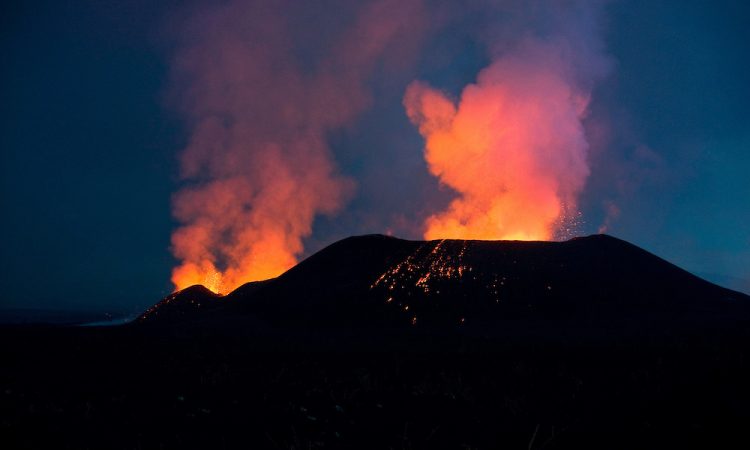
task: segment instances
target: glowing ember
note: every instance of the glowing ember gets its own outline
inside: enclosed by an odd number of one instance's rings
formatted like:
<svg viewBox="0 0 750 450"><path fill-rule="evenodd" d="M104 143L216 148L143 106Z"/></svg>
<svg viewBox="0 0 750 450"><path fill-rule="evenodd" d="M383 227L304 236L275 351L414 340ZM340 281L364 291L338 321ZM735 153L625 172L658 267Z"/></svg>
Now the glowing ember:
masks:
<svg viewBox="0 0 750 450"><path fill-rule="evenodd" d="M395 290L406 277L415 277L414 286L419 288L425 293L430 293L430 279L441 279L460 278L465 273L471 271L471 268L461 263L468 243L464 242L462 247L458 254L458 261L454 261L448 252L441 251L446 240L426 242L403 261L382 274L371 286L371 290L378 286L385 286L391 291ZM389 296L385 302L389 303L393 301L394 296Z"/></svg>
<svg viewBox="0 0 750 450"><path fill-rule="evenodd" d="M453 248L446 249L446 240L426 242L418 247L414 252L379 276L370 286L371 290L384 289L386 293L385 303L389 304L395 302L404 313L413 309L410 305L406 303L407 299L411 301L416 300L412 295L414 290L426 296L431 294L440 295L439 286L443 283L460 280L464 277L473 272L473 268L462 262L470 242L460 242L461 247L456 253ZM415 314L410 320L412 325L416 325L417 318Z"/></svg>

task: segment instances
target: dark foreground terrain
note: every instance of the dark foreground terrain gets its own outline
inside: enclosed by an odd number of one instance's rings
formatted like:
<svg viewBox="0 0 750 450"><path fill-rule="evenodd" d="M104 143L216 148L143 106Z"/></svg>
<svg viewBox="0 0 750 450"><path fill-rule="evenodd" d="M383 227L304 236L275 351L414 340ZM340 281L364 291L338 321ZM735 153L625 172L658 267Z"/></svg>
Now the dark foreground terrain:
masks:
<svg viewBox="0 0 750 450"><path fill-rule="evenodd" d="M245 286L223 298L196 287L169 297L132 324L118 327L62 327L20 326L0 328L0 448L144 449L149 448L391 449L474 448L749 448L750 399L748 350L750 323L747 296L711 285L627 243L604 236L558 243L488 243L459 241L413 242L374 236L344 240L316 254L277 279Z"/></svg>

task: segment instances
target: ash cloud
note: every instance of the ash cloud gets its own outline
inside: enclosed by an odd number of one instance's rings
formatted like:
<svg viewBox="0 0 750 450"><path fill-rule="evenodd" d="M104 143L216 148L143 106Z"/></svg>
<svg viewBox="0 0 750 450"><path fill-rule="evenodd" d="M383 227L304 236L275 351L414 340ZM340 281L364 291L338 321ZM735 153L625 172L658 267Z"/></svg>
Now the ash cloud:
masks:
<svg viewBox="0 0 750 450"><path fill-rule="evenodd" d="M274 277L293 265L303 251L303 239L311 234L315 216L339 212L354 191L354 181L340 174L327 142L328 132L350 125L372 100L366 82L376 68L399 56L405 57L409 46L395 45L405 37L420 32L421 4L417 1L379 0L355 7L343 2L326 2L316 5L293 2L236 1L193 9L177 27L176 49L172 60L173 94L177 108L190 129L189 143L180 156L181 176L186 186L173 196L174 216L182 225L172 234L172 251L181 264L172 273L177 289L200 283L222 293L249 281Z"/></svg>
<svg viewBox="0 0 750 450"><path fill-rule="evenodd" d="M421 82L411 83L403 100L407 114L425 140L425 159L431 173L457 194L445 209L429 216L425 222L425 238L503 239L538 240L554 239L570 229L570 222L578 217L577 202L590 171L588 161L588 145L584 124L593 85L609 71L609 60L602 52L601 38L598 33L597 6L589 3L548 3L549 10L509 3L498 6L509 8L506 17L518 18L497 31L491 28L485 33L491 58L490 65L480 71L475 82L465 86L456 102L450 95Z"/></svg>
<svg viewBox="0 0 750 450"><path fill-rule="evenodd" d="M332 0L317 2L234 1L191 8L176 21L171 84L172 103L189 128L189 143L180 155L181 188L173 197L173 213L180 225L172 235L172 250L179 263L172 276L177 289L198 283L224 293L246 282L277 276L306 254L305 243L323 244L346 235L368 232L389 232L406 237L554 238L568 215L575 215L578 197L589 174L587 137L583 125L593 87L612 68L601 39L602 4L589 2L471 0L466 2L376 0L359 3ZM466 68L466 41L477 47L483 67ZM424 155L409 121L415 123L426 142ZM465 82L441 84L440 79ZM503 207L515 212L497 214Z"/></svg>

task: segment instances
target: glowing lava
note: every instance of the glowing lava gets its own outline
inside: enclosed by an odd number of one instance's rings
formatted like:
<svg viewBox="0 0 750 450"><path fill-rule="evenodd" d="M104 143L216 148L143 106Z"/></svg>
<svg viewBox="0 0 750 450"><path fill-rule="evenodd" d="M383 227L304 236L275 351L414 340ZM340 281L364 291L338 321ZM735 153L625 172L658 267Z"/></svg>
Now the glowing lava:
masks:
<svg viewBox="0 0 750 450"><path fill-rule="evenodd" d="M218 294L223 294L221 279L221 274L210 261L203 261L199 264L193 263L186 263L174 269L172 275L172 281L175 286L176 292L194 285L202 285L211 291Z"/></svg>
<svg viewBox="0 0 750 450"><path fill-rule="evenodd" d="M405 312L410 311L409 300L418 300L412 296L410 290L414 288L426 296L432 291L439 295L439 285L460 280L474 269L467 265L463 261L469 242L461 242L461 248L453 258L452 250L445 250L445 240L426 242L401 262L391 267L378 277L370 286L370 290L385 289L387 296L386 303L392 303L395 299L397 305ZM417 325L417 315L412 315L411 320L412 325Z"/></svg>

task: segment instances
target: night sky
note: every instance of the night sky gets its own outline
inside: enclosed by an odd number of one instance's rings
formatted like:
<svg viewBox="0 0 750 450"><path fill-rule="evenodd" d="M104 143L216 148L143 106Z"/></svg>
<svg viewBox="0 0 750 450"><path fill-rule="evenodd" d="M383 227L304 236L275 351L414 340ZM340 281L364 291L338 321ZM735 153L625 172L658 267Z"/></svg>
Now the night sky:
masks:
<svg viewBox="0 0 750 450"><path fill-rule="evenodd" d="M42 308L137 313L172 291L171 271L179 262L172 256L170 237L181 221L173 216L173 196L187 185L179 157L192 140L195 108L180 101L196 89L179 73L180 56L205 34L189 34L191 19L212 6L184 7L175 2L73 2L5 3L0 14L0 52L2 59L0 154L0 200L3 210L0 308ZM592 234L600 230L629 241L713 282L750 293L750 40L750 6L744 1L622 1L609 2L599 8L602 52L608 68L592 82L585 125L590 173L577 199L581 215L576 234ZM369 97L343 124L325 125L325 138L336 173L352 182L335 212L315 214L311 236L304 236L303 257L348 234L387 233L419 240L425 218L446 205L455 194L429 174L423 153L424 139L404 112L403 95L411 81L422 80L456 98L490 61L486 34L522 33L538 19L509 19L481 14L480 0L464 13L426 1L424 30L402 37L378 54L379 62L362 74ZM294 25L293 57L303 69L317 66L337 31L357 15L357 7L338 8L328 0L315 10L288 11ZM334 71L345 72L347 65L332 58ZM491 38L502 45L509 38Z"/></svg>

